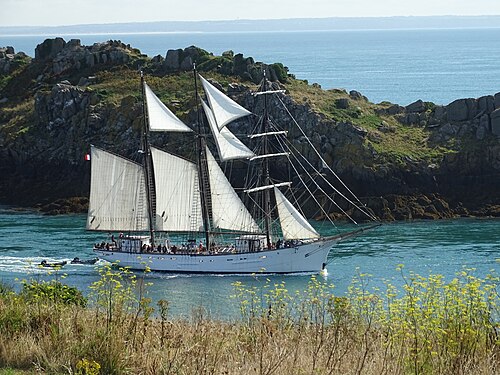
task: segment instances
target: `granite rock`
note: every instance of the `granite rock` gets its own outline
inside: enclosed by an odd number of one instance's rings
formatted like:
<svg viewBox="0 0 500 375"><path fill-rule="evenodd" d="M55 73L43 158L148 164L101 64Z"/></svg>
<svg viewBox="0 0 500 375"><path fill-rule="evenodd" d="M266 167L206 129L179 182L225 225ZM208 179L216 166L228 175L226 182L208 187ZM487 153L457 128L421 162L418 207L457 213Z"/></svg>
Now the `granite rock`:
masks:
<svg viewBox="0 0 500 375"><path fill-rule="evenodd" d="M42 43L38 45L35 49L35 61L43 61L55 58L59 52L63 50L66 44L65 39L58 37L53 39L47 39Z"/></svg>
<svg viewBox="0 0 500 375"><path fill-rule="evenodd" d="M349 90L349 96L354 100L363 100L367 101L367 98L364 96L359 92L355 90L351 90L350 92Z"/></svg>
<svg viewBox="0 0 500 375"><path fill-rule="evenodd" d="M335 104L336 108L342 109L346 109L349 108L349 100L346 98L340 98L335 100Z"/></svg>
<svg viewBox="0 0 500 375"><path fill-rule="evenodd" d="M494 111L495 107L495 103L494 96L490 95L486 96L485 96L478 98L478 109L480 114L489 114Z"/></svg>
<svg viewBox="0 0 500 375"><path fill-rule="evenodd" d="M405 109L407 113L419 113L424 112L426 111L426 107L424 102L422 100L418 100L406 106Z"/></svg>
<svg viewBox="0 0 500 375"><path fill-rule="evenodd" d="M493 112L491 114L491 130L494 135L499 136L500 136L500 107Z"/></svg>
<svg viewBox="0 0 500 375"><path fill-rule="evenodd" d="M494 95L494 105L495 109L500 109L500 92L499 92Z"/></svg>
<svg viewBox="0 0 500 375"><path fill-rule="evenodd" d="M448 104L446 108L448 121L464 121L473 119L477 114L477 109L478 105L476 100L471 98L465 99L458 99Z"/></svg>

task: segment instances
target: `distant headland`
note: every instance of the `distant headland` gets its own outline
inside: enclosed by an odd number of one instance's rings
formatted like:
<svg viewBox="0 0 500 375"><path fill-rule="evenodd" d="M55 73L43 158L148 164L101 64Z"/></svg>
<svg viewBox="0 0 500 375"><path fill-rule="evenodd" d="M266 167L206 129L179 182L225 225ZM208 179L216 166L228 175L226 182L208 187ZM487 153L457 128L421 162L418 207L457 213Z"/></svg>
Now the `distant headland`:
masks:
<svg viewBox="0 0 500 375"><path fill-rule="evenodd" d="M379 30L402 29L452 29L475 28L500 28L500 15L496 16L405 16L383 17L340 17L318 18L301 18L258 20L249 19L210 21L176 21L92 24L49 26L18 26L0 27L0 35L53 35L139 33L209 32L222 32L309 31L344 30Z"/></svg>

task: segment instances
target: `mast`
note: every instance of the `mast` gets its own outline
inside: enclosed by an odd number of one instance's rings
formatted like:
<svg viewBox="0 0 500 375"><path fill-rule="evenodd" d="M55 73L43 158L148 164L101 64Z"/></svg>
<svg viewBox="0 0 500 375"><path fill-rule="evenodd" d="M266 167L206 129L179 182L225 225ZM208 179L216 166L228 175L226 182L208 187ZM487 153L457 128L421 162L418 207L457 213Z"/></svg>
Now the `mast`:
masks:
<svg viewBox="0 0 500 375"><path fill-rule="evenodd" d="M151 241L151 245L153 248L155 244L154 231L154 224L153 220L155 217L155 190L153 165L150 145L149 140L149 128L148 123L149 121L146 106L146 99L144 77L142 70L140 73L141 78L142 107L144 120L143 127L142 147L143 161L143 165L146 183L146 195L148 212L149 222L149 228Z"/></svg>
<svg viewBox="0 0 500 375"><path fill-rule="evenodd" d="M271 216L270 193L269 189L262 190L263 198L264 218L265 226L265 230L267 245L268 249L271 249L270 226ZM262 123L261 128L261 133L266 133L269 131L268 110L267 96L268 95L264 94L264 114ZM263 182L263 186L270 185L269 164L268 158L263 158L262 168L263 166L263 176L262 174ZM266 135L263 139L263 154L267 155L269 151L268 142L268 138ZM264 93L267 89L267 83L266 72L267 71L263 70L263 85L262 89Z"/></svg>
<svg viewBox="0 0 500 375"><path fill-rule="evenodd" d="M206 138L203 130L201 112L199 106L196 64L193 64L193 68L195 88L195 97L197 117L197 162L199 177L199 183L201 202L203 224L204 226L206 246L207 250L210 249L210 240L213 221L211 215L212 211L211 206L211 197L209 176L206 151Z"/></svg>

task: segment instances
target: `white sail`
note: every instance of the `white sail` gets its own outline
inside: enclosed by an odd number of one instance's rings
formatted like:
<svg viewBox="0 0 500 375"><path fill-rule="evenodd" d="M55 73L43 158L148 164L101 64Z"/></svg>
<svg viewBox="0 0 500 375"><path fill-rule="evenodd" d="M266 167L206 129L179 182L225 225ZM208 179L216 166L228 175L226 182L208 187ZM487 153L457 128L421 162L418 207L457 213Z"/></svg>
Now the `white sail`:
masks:
<svg viewBox="0 0 500 375"><path fill-rule="evenodd" d="M207 160L209 173L212 207L213 223L216 228L238 231L259 232L259 227L238 196L217 163L213 156L207 148Z"/></svg>
<svg viewBox="0 0 500 375"><path fill-rule="evenodd" d="M286 240L293 239L305 239L320 238L319 234L302 215L286 198L278 188L274 188L279 217L284 239Z"/></svg>
<svg viewBox="0 0 500 375"><path fill-rule="evenodd" d="M221 92L200 75L201 80L211 108L215 118L218 129L221 129L229 123L239 118L252 114L252 113Z"/></svg>
<svg viewBox="0 0 500 375"><path fill-rule="evenodd" d="M148 230L149 226L145 179L142 166L133 162L94 147L91 147L91 186L87 225L87 229L92 230L115 231L141 231Z"/></svg>
<svg viewBox="0 0 500 375"><path fill-rule="evenodd" d="M149 87L145 82L144 84L144 88L146 99L147 110L149 122L149 129L152 131L160 131L183 132L193 131L174 115L160 100Z"/></svg>
<svg viewBox="0 0 500 375"><path fill-rule="evenodd" d="M155 174L156 200L156 211L155 230L160 231L195 231L202 230L202 222L198 175L197 167L194 163L152 147L151 149Z"/></svg>
<svg viewBox="0 0 500 375"><path fill-rule="evenodd" d="M202 105L206 115L216 143L220 158L223 161L248 158L255 156L253 152L247 147L233 134L226 128L218 129L212 110L208 106L202 99L201 101Z"/></svg>

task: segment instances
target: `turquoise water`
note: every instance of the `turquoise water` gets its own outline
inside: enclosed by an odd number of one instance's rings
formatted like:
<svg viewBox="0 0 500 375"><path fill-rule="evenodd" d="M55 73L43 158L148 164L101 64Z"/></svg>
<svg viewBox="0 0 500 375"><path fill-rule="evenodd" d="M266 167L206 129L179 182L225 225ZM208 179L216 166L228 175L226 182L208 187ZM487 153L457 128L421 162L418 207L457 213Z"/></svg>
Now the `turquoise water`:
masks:
<svg viewBox="0 0 500 375"><path fill-rule="evenodd" d="M375 230L340 244L330 252L328 275L322 277L335 285L338 293L344 293L352 278L359 270L373 275L371 286L383 286L383 279L393 279L394 284L401 284L402 280L396 270L397 264L405 264L405 269L426 276L433 272L445 275L448 280L464 267L475 268L475 274L482 277L493 271L500 273L500 220L460 219L462 220L399 223L387 224ZM85 215L44 216L30 212L18 212L0 208L0 280L12 284L19 288L19 279L49 279L67 274L63 282L77 287L87 293L89 285L98 279L97 265L66 265L57 276L50 270L36 267L43 258L52 261L70 260L77 256L83 259L94 257L91 250L92 244L102 240L104 234L85 231ZM152 273L145 278L153 284L150 290L154 301L163 298L170 301L172 314L179 316L188 316L193 309L203 306L212 317L225 318L237 316L236 305L230 296L233 292L232 282L241 281L248 285L256 285L264 283L267 276L256 279L250 276L232 275L195 275ZM284 281L290 290L303 290L311 275L276 276L268 276L273 281ZM338 233L336 228L315 223L323 234Z"/></svg>
<svg viewBox="0 0 500 375"><path fill-rule="evenodd" d="M455 29L451 30L407 30L280 32L140 34L76 35L65 35L64 39L78 38L86 45L113 39L119 39L134 46L150 56L165 55L167 50L195 45L217 54L231 50L267 63L282 62L299 78L319 83L324 89L341 88L360 91L373 102L388 101L405 105L419 99L445 105L456 99L494 94L500 90L500 29ZM13 45L17 51L23 51L33 57L35 46L51 35L43 36L0 36L0 46Z"/></svg>

